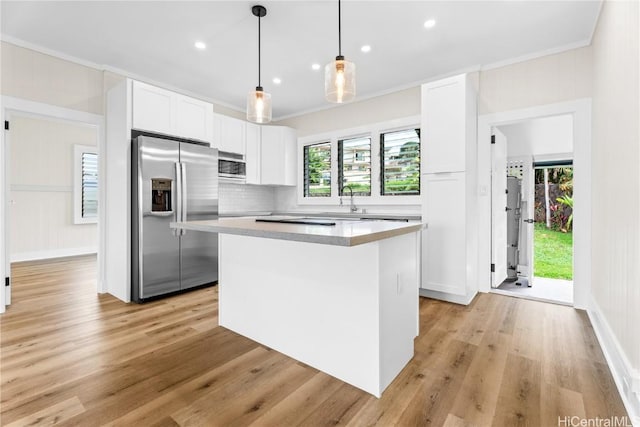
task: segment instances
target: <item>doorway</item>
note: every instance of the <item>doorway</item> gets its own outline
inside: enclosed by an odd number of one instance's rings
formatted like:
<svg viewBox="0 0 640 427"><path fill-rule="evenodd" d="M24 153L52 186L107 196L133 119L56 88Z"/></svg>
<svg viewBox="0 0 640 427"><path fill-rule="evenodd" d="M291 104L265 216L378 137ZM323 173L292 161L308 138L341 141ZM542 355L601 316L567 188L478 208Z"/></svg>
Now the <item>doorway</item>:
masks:
<svg viewBox="0 0 640 427"><path fill-rule="evenodd" d="M573 305L573 135L573 116L568 114L541 118L530 119L495 127L493 131L492 148L492 285L496 293L568 305ZM499 254L502 245L506 248Z"/></svg>
<svg viewBox="0 0 640 427"><path fill-rule="evenodd" d="M2 111L5 127L2 155L2 214L1 226L3 239L1 264L6 283L5 292L0 293L0 312L13 303L19 303L14 294L13 267L29 266L35 270L55 260L71 260L73 256L88 259L94 266L93 280L83 282L93 292L103 292L101 262L104 228L99 220L103 208L100 203L102 193L98 181L101 160L98 153L103 143L101 116L7 97L3 97L5 107Z"/></svg>

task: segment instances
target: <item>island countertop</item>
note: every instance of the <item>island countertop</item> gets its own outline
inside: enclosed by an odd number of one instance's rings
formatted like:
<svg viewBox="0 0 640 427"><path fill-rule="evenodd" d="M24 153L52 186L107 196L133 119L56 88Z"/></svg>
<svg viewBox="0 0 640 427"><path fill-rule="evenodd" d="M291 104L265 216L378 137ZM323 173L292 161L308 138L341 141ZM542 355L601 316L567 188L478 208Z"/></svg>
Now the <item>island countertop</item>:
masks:
<svg viewBox="0 0 640 427"><path fill-rule="evenodd" d="M285 240L341 246L355 246L418 231L426 226L419 221L405 221L366 220L335 218L335 225L298 224L269 222L259 222L255 219L300 219L295 217L283 216L268 216L262 217L226 218L215 220L172 222L170 227L188 230L211 232Z"/></svg>

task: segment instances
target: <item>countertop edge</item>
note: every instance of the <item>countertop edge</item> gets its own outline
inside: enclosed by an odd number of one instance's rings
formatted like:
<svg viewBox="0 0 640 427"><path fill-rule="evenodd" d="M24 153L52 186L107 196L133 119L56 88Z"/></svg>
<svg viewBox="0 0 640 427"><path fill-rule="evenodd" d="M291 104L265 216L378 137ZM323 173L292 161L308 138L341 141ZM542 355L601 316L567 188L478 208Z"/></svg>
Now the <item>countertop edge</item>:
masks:
<svg viewBox="0 0 640 427"><path fill-rule="evenodd" d="M325 236L294 232L267 230L260 230L212 225L198 224L194 222L171 222L169 227L195 231L212 232L262 238L267 238L321 244L325 244L350 247L382 240L418 231L424 228L424 224L420 223L416 224L409 224L405 226L391 230L386 230L363 235L349 237L341 236Z"/></svg>

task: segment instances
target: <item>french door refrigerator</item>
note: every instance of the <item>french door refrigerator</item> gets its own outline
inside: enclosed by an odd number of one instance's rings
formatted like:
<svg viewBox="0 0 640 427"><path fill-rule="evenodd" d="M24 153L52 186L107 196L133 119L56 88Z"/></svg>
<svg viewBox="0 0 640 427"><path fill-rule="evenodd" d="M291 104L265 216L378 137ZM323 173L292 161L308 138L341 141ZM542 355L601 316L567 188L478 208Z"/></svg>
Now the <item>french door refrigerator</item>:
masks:
<svg viewBox="0 0 640 427"><path fill-rule="evenodd" d="M218 150L207 146L147 136L139 136L133 140L132 154L132 300L143 303L146 299L218 281L218 233L199 232L171 229L170 222L178 221L218 219Z"/></svg>

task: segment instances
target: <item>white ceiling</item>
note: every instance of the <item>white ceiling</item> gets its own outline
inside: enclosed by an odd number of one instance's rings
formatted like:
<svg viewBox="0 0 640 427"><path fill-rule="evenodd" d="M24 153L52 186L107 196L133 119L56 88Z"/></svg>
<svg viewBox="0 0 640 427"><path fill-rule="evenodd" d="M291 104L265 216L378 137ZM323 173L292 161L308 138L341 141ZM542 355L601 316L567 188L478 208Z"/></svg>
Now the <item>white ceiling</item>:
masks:
<svg viewBox="0 0 640 427"><path fill-rule="evenodd" d="M243 110L247 93L257 85L257 18L251 14L251 7L259 1L43 1L39 2L1 1L1 32L5 40L36 46L176 88ZM344 0L342 6L342 53L357 65L357 100L406 87L443 75L552 51L589 44L602 1L367 1ZM262 21L262 86L272 94L274 119L328 107L324 97L324 65L337 56L337 1L260 1L269 11ZM208 43L205 51L197 51L193 45L197 39ZM422 25L429 17L437 20L436 26L428 30ZM362 53L359 48L366 43L372 46L370 53ZM311 71L311 63L322 64L321 71ZM273 76L283 79L279 86L272 83Z"/></svg>

